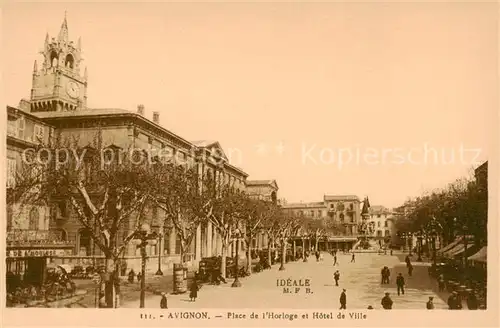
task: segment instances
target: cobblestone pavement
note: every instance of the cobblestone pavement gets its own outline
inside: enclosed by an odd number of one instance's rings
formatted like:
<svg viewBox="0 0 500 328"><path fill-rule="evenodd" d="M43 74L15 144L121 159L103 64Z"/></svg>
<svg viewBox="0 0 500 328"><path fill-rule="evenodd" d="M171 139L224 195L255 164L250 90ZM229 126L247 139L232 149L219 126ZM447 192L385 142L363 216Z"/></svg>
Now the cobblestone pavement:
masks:
<svg viewBox="0 0 500 328"><path fill-rule="evenodd" d="M240 279L243 287L237 288L231 288L232 279L225 284L219 286L205 285L199 290L197 302L190 302L188 293L180 295L169 295L169 308L278 308L301 309L324 308L339 309L339 296L344 287L347 291L347 309L366 309L370 304L375 309L381 309L380 301L385 291L389 292L394 302L393 309L424 309L429 296L434 296L435 309L446 309L448 305L433 291L434 283L428 275L427 270L428 263L421 263L415 262L413 276L408 278L405 263L400 260L401 256L380 255L376 254L361 253L356 255L356 262L351 264L351 254L338 254L339 265L334 267L332 257L326 254L323 261L318 262L311 256L306 264L301 261L287 263L285 271L278 271L279 265L274 265L271 269ZM307 293L306 287L299 287L296 293L295 287L290 287L290 293L284 293L284 287L276 286L279 279L290 280L299 284L306 279L310 280L310 293ZM406 290L405 295L397 296L394 277L400 272L404 274L406 282ZM391 270L391 283L387 285L380 285L380 271L383 266L388 266ZM146 308L159 308L160 296L147 296L146 301ZM338 288L334 285L333 276L334 270L339 270L341 276ZM138 300L131 302L124 302L121 307L132 308L137 308L139 304Z"/></svg>

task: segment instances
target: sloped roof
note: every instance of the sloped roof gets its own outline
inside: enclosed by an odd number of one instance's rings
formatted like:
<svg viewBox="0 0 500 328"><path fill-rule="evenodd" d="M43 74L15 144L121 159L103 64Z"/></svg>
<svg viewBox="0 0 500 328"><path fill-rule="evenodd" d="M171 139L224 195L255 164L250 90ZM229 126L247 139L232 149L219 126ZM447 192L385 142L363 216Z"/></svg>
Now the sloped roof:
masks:
<svg viewBox="0 0 500 328"><path fill-rule="evenodd" d="M191 143L198 147L200 147L205 148L210 146L218 142L214 140L198 140L196 141L191 141Z"/></svg>
<svg viewBox="0 0 500 328"><path fill-rule="evenodd" d="M283 204L283 208L313 208L322 207L326 208L325 204L322 202L312 202L308 203L291 203L284 205Z"/></svg>
<svg viewBox="0 0 500 328"><path fill-rule="evenodd" d="M369 210L370 213L387 213L391 212L391 210L381 205L374 205L370 207Z"/></svg>
<svg viewBox="0 0 500 328"><path fill-rule="evenodd" d="M90 109L70 111L63 111L55 112L57 111L37 112L33 112L32 114L40 118L45 118L68 117L92 116L106 115L127 114L133 114L140 115L123 109L115 108L100 108L98 109Z"/></svg>
<svg viewBox="0 0 500 328"><path fill-rule="evenodd" d="M355 200L359 201L359 197L355 195L324 195L324 200L327 201L342 201Z"/></svg>

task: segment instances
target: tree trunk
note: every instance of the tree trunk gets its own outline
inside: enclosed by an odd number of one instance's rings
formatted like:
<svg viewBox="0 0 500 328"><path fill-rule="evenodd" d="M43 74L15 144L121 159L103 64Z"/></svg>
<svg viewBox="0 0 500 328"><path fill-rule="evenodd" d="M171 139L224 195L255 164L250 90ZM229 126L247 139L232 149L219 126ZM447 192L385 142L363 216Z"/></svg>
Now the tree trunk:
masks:
<svg viewBox="0 0 500 328"><path fill-rule="evenodd" d="M273 242L270 238L268 246L268 266L271 267L272 263L271 255L272 256L271 246Z"/></svg>
<svg viewBox="0 0 500 328"><path fill-rule="evenodd" d="M119 306L116 303L116 294L115 283L117 283L118 275L116 270L117 270L115 263L116 263L115 259L109 256L107 256L105 260L106 261L105 270L106 268L105 275L104 286L105 288L104 293L105 297L106 307L111 308L115 308Z"/></svg>
<svg viewBox="0 0 500 328"><path fill-rule="evenodd" d="M286 238L282 238L281 253L282 254L281 259L281 268L285 269L284 268L284 266L286 262L286 247L287 243L286 242Z"/></svg>
<svg viewBox="0 0 500 328"><path fill-rule="evenodd" d="M222 241L222 252L221 257L220 272L222 277L225 278L226 278L226 262L227 244L227 238L223 238Z"/></svg>
<svg viewBox="0 0 500 328"><path fill-rule="evenodd" d="M297 256L296 251L296 241L297 240L293 239L293 258L295 261Z"/></svg>
<svg viewBox="0 0 500 328"><path fill-rule="evenodd" d="M250 238L250 242L248 243L247 244L247 268L246 266L247 274L250 275L251 275L252 271L252 262L251 251L252 249L251 244L252 238Z"/></svg>
<svg viewBox="0 0 500 328"><path fill-rule="evenodd" d="M180 242L181 242L180 249L180 264L184 264L185 262L185 251L187 247L186 246L186 242L181 239Z"/></svg>

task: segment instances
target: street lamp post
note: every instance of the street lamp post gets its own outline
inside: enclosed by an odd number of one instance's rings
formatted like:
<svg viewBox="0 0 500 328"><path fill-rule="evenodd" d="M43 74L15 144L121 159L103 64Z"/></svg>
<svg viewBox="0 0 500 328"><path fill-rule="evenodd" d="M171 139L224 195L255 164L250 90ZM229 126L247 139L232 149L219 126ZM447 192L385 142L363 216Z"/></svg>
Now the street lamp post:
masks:
<svg viewBox="0 0 500 328"><path fill-rule="evenodd" d="M302 236L302 248L303 258L303 262L307 262L307 257L305 243L306 239L305 237L306 235L303 231Z"/></svg>
<svg viewBox="0 0 500 328"><path fill-rule="evenodd" d="M155 275L158 275L162 276L163 274L161 267L162 251L163 253L162 246L162 239L163 241L165 235L171 232L172 227L169 222L165 223L162 229L158 235L158 269Z"/></svg>
<svg viewBox="0 0 500 328"><path fill-rule="evenodd" d="M240 229L236 228L234 234L234 235L236 239L236 247L235 266L235 278L231 286L232 287L241 287L241 283L239 280L239 247L241 235Z"/></svg>
<svg viewBox="0 0 500 328"><path fill-rule="evenodd" d="M421 230L416 233L417 239L417 243L418 251L417 249L418 255L417 261L419 262L422 262L422 256L421 258L422 248L422 238L423 238Z"/></svg>
<svg viewBox="0 0 500 328"><path fill-rule="evenodd" d="M141 226L140 230L136 232L133 241L138 248L140 248L141 254L141 279L140 302L140 308L145 308L145 284L146 262L146 246L151 245L156 245L157 241L157 233L151 232L149 224L146 223Z"/></svg>
<svg viewBox="0 0 500 328"><path fill-rule="evenodd" d="M412 244L413 233L411 232L409 232L407 233L408 237L408 242L409 252L409 256L410 256L414 255L412 254L412 250L413 242Z"/></svg>

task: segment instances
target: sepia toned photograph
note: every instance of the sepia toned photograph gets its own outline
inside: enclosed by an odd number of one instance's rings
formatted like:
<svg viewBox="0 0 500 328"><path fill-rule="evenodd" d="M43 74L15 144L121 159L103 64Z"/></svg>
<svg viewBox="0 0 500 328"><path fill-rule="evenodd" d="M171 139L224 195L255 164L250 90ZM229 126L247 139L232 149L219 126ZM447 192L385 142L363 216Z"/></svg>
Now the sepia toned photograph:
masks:
<svg viewBox="0 0 500 328"><path fill-rule="evenodd" d="M8 2L2 7L3 85L6 104L5 247L4 309L22 316L35 308L60 309L146 309L129 320L150 319L226 320L238 325L238 320L260 320L276 322L304 321L367 320L377 310L422 310L414 316L450 315L449 310L487 312L496 308L490 296L497 293L497 231L490 226L498 217L492 187L498 136L498 10L496 2L371 2L280 2L38 3ZM414 319L401 318L400 327Z"/></svg>

